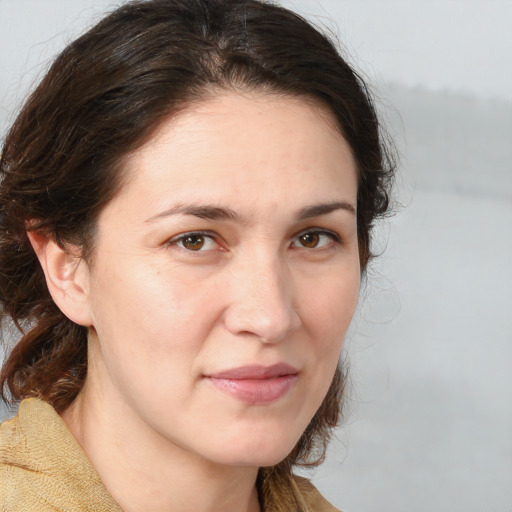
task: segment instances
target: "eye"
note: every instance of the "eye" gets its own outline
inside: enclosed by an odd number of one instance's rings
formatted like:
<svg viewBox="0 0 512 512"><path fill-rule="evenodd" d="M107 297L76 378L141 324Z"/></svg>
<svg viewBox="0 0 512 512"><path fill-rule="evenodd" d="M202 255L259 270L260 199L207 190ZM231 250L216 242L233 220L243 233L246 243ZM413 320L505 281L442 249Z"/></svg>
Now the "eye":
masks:
<svg viewBox="0 0 512 512"><path fill-rule="evenodd" d="M198 252L202 252L219 248L219 245L213 236L209 234L201 232L191 232L176 237L169 241L169 245L177 246L188 251Z"/></svg>
<svg viewBox="0 0 512 512"><path fill-rule="evenodd" d="M340 243L341 239L338 235L329 231L314 230L301 233L297 237L292 243L292 246L296 248L317 249L325 248L330 246L334 243Z"/></svg>

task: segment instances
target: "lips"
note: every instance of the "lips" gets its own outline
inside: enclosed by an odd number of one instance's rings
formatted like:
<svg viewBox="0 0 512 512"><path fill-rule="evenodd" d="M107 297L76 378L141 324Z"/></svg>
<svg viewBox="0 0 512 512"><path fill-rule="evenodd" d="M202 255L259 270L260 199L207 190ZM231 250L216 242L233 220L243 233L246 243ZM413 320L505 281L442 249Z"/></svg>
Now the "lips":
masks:
<svg viewBox="0 0 512 512"><path fill-rule="evenodd" d="M298 376L298 370L291 366L285 363L280 363L268 367L257 365L244 366L223 371L204 377L219 390L245 403L253 405L260 404L267 404L275 401L284 396L292 387L296 381Z"/></svg>

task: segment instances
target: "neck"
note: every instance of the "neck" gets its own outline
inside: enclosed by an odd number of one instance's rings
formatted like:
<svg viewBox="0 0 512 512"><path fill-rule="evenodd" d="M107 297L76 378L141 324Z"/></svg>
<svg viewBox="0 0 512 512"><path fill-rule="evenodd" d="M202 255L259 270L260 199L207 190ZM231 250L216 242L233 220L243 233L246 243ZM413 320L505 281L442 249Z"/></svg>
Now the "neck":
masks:
<svg viewBox="0 0 512 512"><path fill-rule="evenodd" d="M256 512L260 510L256 485L258 467L237 467L215 464L174 444L149 428L121 401L104 403L104 393L86 384L76 401L62 414L62 418L92 463L109 492L118 503L124 512L180 512L184 511L207 512L225 511L240 512Z"/></svg>

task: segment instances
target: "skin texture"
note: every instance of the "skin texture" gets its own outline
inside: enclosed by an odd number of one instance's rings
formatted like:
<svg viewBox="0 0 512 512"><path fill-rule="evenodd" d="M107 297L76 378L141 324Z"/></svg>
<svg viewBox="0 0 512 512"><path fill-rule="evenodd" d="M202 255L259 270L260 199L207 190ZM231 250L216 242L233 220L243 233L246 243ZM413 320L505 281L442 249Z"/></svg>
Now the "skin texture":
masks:
<svg viewBox="0 0 512 512"><path fill-rule="evenodd" d="M273 94L225 92L208 99L161 125L150 142L129 157L126 163L128 182L99 216L93 259L87 263L48 240L29 235L42 263L53 299L73 321L89 327L89 368L85 387L75 402L61 415L125 512L151 510L259 510L255 485L258 467L277 463L291 451L325 396L337 364L346 331L356 307L360 283L356 220L357 174L352 155L326 108L315 102ZM214 385L210 376L246 365L265 367L285 362L296 370L290 384L276 399L266 399L266 389L243 399Z"/></svg>

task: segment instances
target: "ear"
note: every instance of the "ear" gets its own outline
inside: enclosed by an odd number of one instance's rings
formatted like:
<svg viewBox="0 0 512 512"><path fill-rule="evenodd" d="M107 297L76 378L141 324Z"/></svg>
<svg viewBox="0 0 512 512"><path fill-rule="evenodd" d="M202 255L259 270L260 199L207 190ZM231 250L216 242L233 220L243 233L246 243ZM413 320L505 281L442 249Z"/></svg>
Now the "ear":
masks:
<svg viewBox="0 0 512 512"><path fill-rule="evenodd" d="M72 247L64 249L57 244L52 238L33 231L27 231L27 235L43 270L49 291L55 303L64 314L71 320L76 323L87 327L92 325L91 317L88 299L88 290L89 270L86 262L80 258L78 249Z"/></svg>

